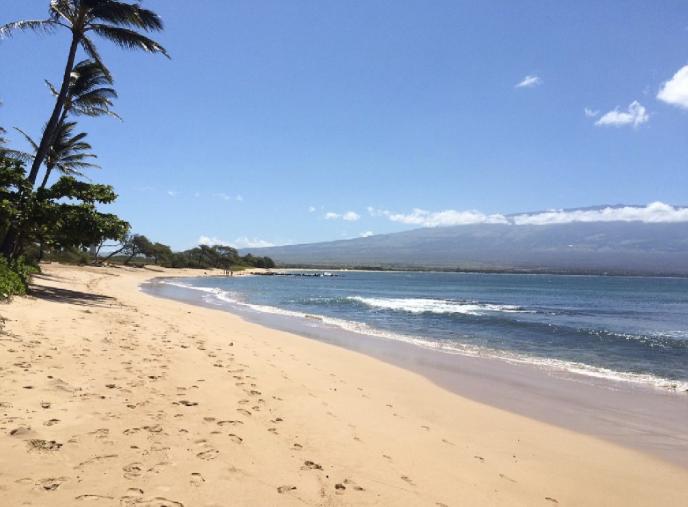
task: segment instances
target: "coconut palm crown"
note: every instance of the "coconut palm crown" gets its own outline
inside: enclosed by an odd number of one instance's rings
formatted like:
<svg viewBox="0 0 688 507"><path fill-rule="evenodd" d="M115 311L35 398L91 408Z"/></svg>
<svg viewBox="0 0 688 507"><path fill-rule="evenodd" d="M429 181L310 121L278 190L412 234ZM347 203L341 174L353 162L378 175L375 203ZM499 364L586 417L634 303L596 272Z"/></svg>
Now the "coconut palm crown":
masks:
<svg viewBox="0 0 688 507"><path fill-rule="evenodd" d="M67 95L62 115L62 121L69 114L76 115L95 116L108 115L121 119L116 113L112 111L113 101L118 96L113 86L113 78L95 60L87 59L76 64L71 74ZM55 97L59 96L59 91L51 82L46 80L47 85Z"/></svg>
<svg viewBox="0 0 688 507"><path fill-rule="evenodd" d="M88 161L98 157L89 152L92 148L90 144L84 141L88 134L84 133L73 134L77 122L61 122L58 126L57 133L45 159L46 172L39 188L45 188L53 169L67 176L81 176L83 169L100 167ZM34 150L34 155L18 152L13 152L16 158L28 160L33 159L38 149L38 145L30 136L20 129L15 129L23 135Z"/></svg>

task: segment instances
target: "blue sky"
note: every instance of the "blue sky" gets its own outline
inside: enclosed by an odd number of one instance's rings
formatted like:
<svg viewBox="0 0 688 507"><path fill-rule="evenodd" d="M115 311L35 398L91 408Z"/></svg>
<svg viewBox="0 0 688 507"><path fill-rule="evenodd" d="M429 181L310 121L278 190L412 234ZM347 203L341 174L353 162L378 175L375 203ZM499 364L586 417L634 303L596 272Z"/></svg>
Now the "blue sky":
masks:
<svg viewBox="0 0 688 507"><path fill-rule="evenodd" d="M429 223L421 218L443 212L473 210L487 215L616 203L647 204L655 201L688 205L688 98L683 95L688 76L678 76L661 101L656 95L688 62L688 5L684 0L642 1L404 1L394 0L304 1L146 0L145 5L162 15L167 30L157 37L173 59L121 51L103 40L99 46L115 77L120 97L115 107L125 122L100 118L81 122L103 166L92 178L114 185L121 197L113 210L131 222L135 231L182 249L192 246L203 236L241 245L264 242L275 244L335 239L403 230ZM65 34L41 35L26 33L0 42L0 125L20 127L36 134L49 115L52 103L42 79L59 80L69 44ZM45 16L48 0L3 0L0 22Z"/></svg>

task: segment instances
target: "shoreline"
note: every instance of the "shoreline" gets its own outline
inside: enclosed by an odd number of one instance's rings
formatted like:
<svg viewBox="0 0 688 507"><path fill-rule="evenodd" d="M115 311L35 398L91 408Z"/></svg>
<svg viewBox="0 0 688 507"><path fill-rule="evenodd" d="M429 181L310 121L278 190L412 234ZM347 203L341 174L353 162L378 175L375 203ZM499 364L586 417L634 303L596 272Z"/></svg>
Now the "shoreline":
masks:
<svg viewBox="0 0 688 507"><path fill-rule="evenodd" d="M688 470L654 457L455 395L420 375L359 353L301 336L256 325L229 313L154 297L137 290L138 285L157 276L198 276L198 272L74 267L48 264L36 279L33 298L18 298L0 310L6 321L0 343L2 392L0 399L0 493L10 505L167 505L182 506L253 505L571 505L677 505L688 495Z"/></svg>
<svg viewBox="0 0 688 507"><path fill-rule="evenodd" d="M140 290L154 296L227 312L249 322L275 330L285 331L366 355L420 375L454 394L563 428L582 433L654 455L688 469L688 394L654 386L596 377L555 369L546 369L533 364L511 362L503 358L449 354L417 345L320 324L309 319L261 312L236 306L215 304L205 301L201 292L163 283L176 277L161 277L142 284Z"/></svg>

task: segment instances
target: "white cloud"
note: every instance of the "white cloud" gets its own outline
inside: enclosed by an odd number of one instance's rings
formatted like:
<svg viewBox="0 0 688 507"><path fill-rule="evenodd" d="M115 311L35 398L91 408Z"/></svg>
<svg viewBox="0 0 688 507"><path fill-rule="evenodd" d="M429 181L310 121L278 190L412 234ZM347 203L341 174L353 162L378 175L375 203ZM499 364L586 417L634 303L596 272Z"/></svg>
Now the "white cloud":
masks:
<svg viewBox="0 0 688 507"><path fill-rule="evenodd" d="M359 214L353 211L348 211L342 214L333 212L329 212L325 213L324 218L327 220L336 220L341 219L347 221L357 221L361 218Z"/></svg>
<svg viewBox="0 0 688 507"><path fill-rule="evenodd" d="M241 195L232 196L226 193L220 192L219 193L215 193L214 192L213 197L221 199L225 201L235 200L239 202L243 202L243 196Z"/></svg>
<svg viewBox="0 0 688 507"><path fill-rule="evenodd" d="M210 237L205 235L201 235L197 242L200 245L219 245L230 246L234 248L255 248L275 246L275 245L267 241L255 238L244 237L240 237L232 241L227 241L217 237Z"/></svg>
<svg viewBox="0 0 688 507"><path fill-rule="evenodd" d="M541 85L543 81L539 76L533 75L526 75L520 82L515 85L516 88L530 88L535 87Z"/></svg>
<svg viewBox="0 0 688 507"><path fill-rule="evenodd" d="M649 117L645 107L641 105L638 101L633 101L628 107L627 111L619 111L618 107L615 109L606 113L594 124L600 126L622 126L631 125L636 127L648 121Z"/></svg>
<svg viewBox="0 0 688 507"><path fill-rule="evenodd" d="M360 215L357 213L352 211L348 211L342 215L342 219L346 221L357 221L360 219Z"/></svg>
<svg viewBox="0 0 688 507"><path fill-rule="evenodd" d="M314 206L309 206L308 208L308 212L310 213L314 213L316 211L316 207Z"/></svg>
<svg viewBox="0 0 688 507"><path fill-rule="evenodd" d="M586 117L595 117L599 114L599 110L593 110L589 108L585 107L587 108L584 108L584 113Z"/></svg>
<svg viewBox="0 0 688 507"><path fill-rule="evenodd" d="M688 109L688 64L677 71L672 78L664 83L657 95L657 99L658 99L669 104Z"/></svg>
<svg viewBox="0 0 688 507"><path fill-rule="evenodd" d="M479 223L507 223L506 216L499 214L493 214L487 215L475 210L457 211L452 209L435 212L431 212L426 210L415 208L412 212L407 214L391 212L386 210L368 210L375 216L386 216L390 221L412 225L419 225L425 227L431 227L474 224Z"/></svg>
<svg viewBox="0 0 688 507"><path fill-rule="evenodd" d="M232 244L235 248L258 248L276 246L272 243L261 239L255 238L250 238L244 236L236 239Z"/></svg>
<svg viewBox="0 0 688 507"><path fill-rule="evenodd" d="M367 231L360 233L359 237L360 236L362 238L366 238L374 235L373 231Z"/></svg>
<svg viewBox="0 0 688 507"><path fill-rule="evenodd" d="M170 197L175 197L179 195L179 192L171 190L168 190L167 193Z"/></svg>
<svg viewBox="0 0 688 507"><path fill-rule="evenodd" d="M610 222L617 221L628 222L635 221L652 223L688 222L688 208L675 207L661 202L655 202L644 206L633 206L611 207L588 210L552 210L538 213L507 216L500 214L486 214L473 210L464 211L448 210L433 212L420 209L415 209L406 214L373 208L367 208L371 215L385 217L389 220L394 222L425 227L433 227L478 224L535 225L561 224L579 222Z"/></svg>
<svg viewBox="0 0 688 507"><path fill-rule="evenodd" d="M622 207L609 207L596 210L576 210L572 211L556 210L528 215L520 215L513 217L513 223L517 225L542 225L581 222L604 222L621 221L625 222L638 221L648 223L688 222L688 208L677 208L661 202L655 202L643 207L626 206Z"/></svg>

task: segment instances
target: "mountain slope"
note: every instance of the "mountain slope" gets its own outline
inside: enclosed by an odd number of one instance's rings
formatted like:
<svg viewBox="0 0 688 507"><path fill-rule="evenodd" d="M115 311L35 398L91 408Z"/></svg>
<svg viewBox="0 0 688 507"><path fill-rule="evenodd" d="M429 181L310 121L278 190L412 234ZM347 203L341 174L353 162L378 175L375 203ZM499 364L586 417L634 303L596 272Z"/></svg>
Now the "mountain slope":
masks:
<svg viewBox="0 0 688 507"><path fill-rule="evenodd" d="M668 223L621 222L589 222L543 225L477 224L419 229L403 232L348 240L244 250L253 254L270 256L280 265L339 266L365 266L422 268L440 268L470 270L514 270L591 273L667 274L688 275L688 222Z"/></svg>

